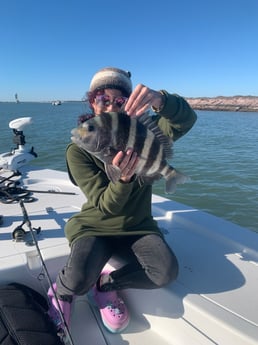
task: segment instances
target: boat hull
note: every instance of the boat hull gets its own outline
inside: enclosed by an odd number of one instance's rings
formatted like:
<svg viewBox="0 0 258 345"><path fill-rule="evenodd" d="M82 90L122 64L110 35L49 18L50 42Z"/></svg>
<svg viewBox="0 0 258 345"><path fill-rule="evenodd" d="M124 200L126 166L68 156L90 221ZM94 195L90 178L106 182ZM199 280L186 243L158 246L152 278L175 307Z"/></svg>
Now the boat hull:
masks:
<svg viewBox="0 0 258 345"><path fill-rule="evenodd" d="M258 247L257 234L253 232L196 209L175 202L153 194L152 207L154 216L161 228L167 241L177 256L180 269L179 276L176 282L164 288L156 290L127 290L123 292L132 317L129 327L120 335L111 334L102 327L98 311L87 295L75 298L72 308L71 332L76 345L81 345L87 343L100 345L104 344L121 345L126 343L134 345L144 343L151 345L175 344L200 345L209 344L242 345L257 345L258 337L258 301L257 292L258 270ZM38 245L51 279L55 281L56 276L65 263L70 251L68 243L64 235L64 225L71 216L80 210L81 205L85 202L85 198L77 187L71 184L66 173L53 170L32 168L27 166L21 168L21 185L25 188L40 192L34 192L35 202L24 203L31 223L35 231ZM25 224L23 227L25 231L24 242L13 241L13 232L23 221L23 214L19 203L1 204L1 213L3 217L3 223L0 228L0 284L19 282L29 286L45 295L49 285L37 249ZM112 258L107 266L115 269L124 263L118 258ZM37 234L36 229L42 229Z"/></svg>

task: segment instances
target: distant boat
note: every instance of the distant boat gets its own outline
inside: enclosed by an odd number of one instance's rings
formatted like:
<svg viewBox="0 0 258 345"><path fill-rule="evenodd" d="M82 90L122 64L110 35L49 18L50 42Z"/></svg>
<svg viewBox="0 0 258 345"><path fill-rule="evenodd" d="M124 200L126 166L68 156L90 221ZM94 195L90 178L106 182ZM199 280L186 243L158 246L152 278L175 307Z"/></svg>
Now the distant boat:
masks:
<svg viewBox="0 0 258 345"><path fill-rule="evenodd" d="M57 106L57 105L61 105L62 104L60 100L54 100L56 101L52 101L52 105Z"/></svg>
<svg viewBox="0 0 258 345"><path fill-rule="evenodd" d="M15 100L17 104L18 103L20 102L18 98L18 94L16 92L15 96Z"/></svg>

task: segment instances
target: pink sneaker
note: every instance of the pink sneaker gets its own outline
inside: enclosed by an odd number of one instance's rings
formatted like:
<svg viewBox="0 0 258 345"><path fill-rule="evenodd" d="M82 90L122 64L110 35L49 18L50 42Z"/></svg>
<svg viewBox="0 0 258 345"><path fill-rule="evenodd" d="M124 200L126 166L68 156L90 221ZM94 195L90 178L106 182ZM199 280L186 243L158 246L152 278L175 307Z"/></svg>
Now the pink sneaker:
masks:
<svg viewBox="0 0 258 345"><path fill-rule="evenodd" d="M57 328L64 328L64 326L57 303L57 302L53 294L53 292L51 288L49 288L48 292L48 296L50 303L48 314L53 321ZM66 323L69 327L71 308L71 303L58 299L59 305ZM56 290L56 284L55 282L52 286L54 290L55 292Z"/></svg>
<svg viewBox="0 0 258 345"><path fill-rule="evenodd" d="M110 332L114 333L118 333L124 330L128 326L130 319L129 313L127 308L123 300L118 295L116 291L105 292L101 292L97 290L96 285L93 291L94 295L94 299L100 311L100 314L104 325ZM107 272L103 272L102 274L107 274Z"/></svg>

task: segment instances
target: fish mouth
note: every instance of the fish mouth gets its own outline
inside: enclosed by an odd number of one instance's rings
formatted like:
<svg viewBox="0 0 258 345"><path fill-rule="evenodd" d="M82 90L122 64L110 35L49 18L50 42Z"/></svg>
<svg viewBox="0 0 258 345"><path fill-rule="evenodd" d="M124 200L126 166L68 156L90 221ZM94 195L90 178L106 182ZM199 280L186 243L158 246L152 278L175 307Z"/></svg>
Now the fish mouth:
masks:
<svg viewBox="0 0 258 345"><path fill-rule="evenodd" d="M78 130L75 128L71 130L71 132L72 136L77 137L78 135Z"/></svg>
<svg viewBox="0 0 258 345"><path fill-rule="evenodd" d="M82 127L83 128L76 128L72 129L71 134L75 136L79 136L83 137L87 132L86 128Z"/></svg>
<svg viewBox="0 0 258 345"><path fill-rule="evenodd" d="M73 142L78 144L82 139L81 134L78 130L79 129L75 128L73 130L72 128L71 135L72 133L71 139Z"/></svg>
<svg viewBox="0 0 258 345"><path fill-rule="evenodd" d="M80 139L78 137L72 136L71 137L71 141L76 144L79 145L80 145Z"/></svg>

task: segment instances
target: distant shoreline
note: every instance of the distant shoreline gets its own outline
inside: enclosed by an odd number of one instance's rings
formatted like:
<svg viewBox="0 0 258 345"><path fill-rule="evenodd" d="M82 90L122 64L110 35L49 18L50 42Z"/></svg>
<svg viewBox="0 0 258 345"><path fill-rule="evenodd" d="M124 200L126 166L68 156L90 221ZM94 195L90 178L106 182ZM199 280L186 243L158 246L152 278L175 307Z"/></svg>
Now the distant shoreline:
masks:
<svg viewBox="0 0 258 345"><path fill-rule="evenodd" d="M258 112L258 96L232 96L228 97L222 96L221 96L211 98L207 97L189 98L185 97L185 98L194 110L225 111L230 111L253 112Z"/></svg>
<svg viewBox="0 0 258 345"><path fill-rule="evenodd" d="M188 102L194 110L219 111L230 111L235 112L239 111L244 112L258 112L258 96L218 96L216 97L184 97ZM47 103L51 104L51 101L22 101L19 103ZM81 100L65 100L61 103L84 102ZM16 102L4 101L0 101L0 103L14 103Z"/></svg>

